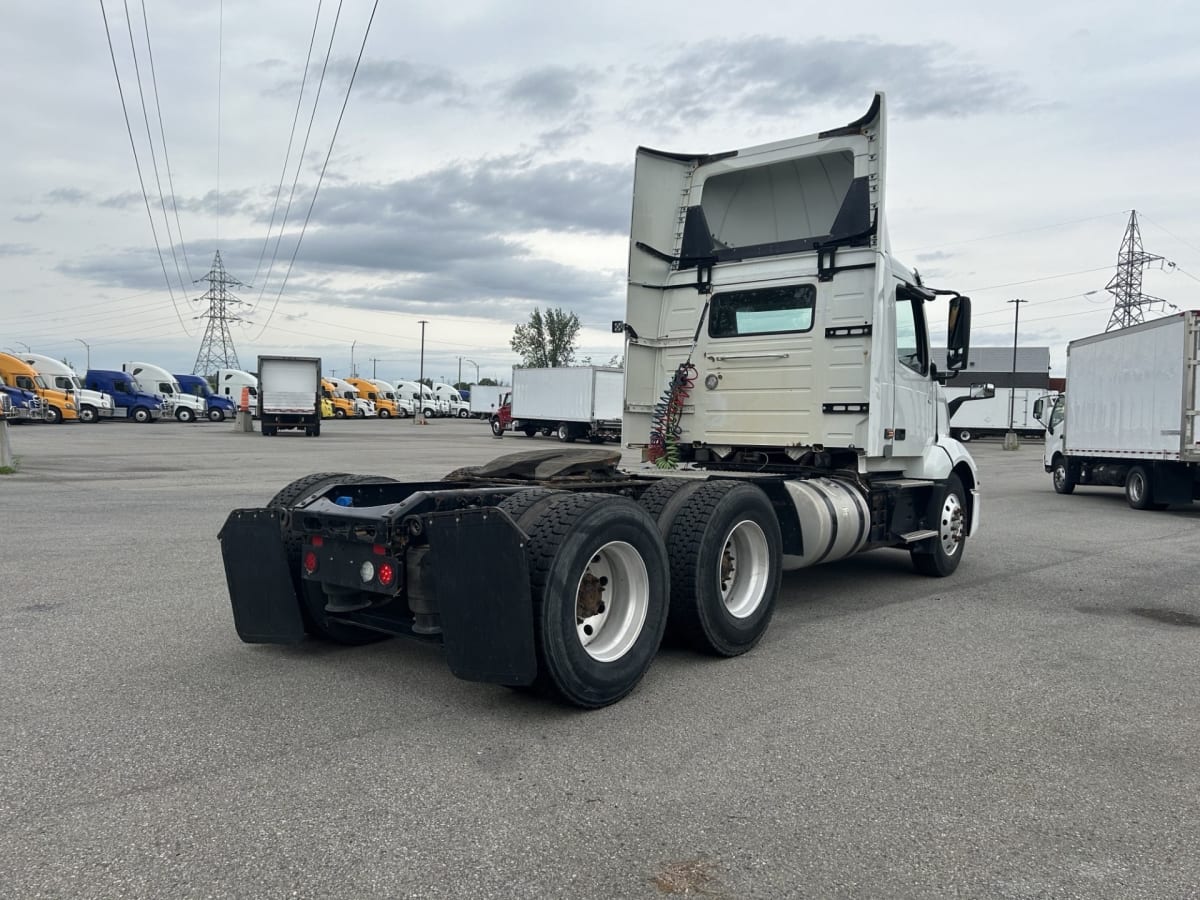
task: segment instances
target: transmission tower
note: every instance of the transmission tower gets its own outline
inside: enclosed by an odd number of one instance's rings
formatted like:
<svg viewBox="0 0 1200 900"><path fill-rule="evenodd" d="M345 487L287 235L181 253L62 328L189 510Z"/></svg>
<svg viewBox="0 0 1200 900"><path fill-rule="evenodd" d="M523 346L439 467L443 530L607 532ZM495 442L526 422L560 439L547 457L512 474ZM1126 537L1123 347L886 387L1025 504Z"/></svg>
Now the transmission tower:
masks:
<svg viewBox="0 0 1200 900"><path fill-rule="evenodd" d="M1157 305L1164 306L1167 301L1142 293L1142 286L1144 267L1151 263L1163 260L1163 256L1147 253L1143 249L1136 209L1132 211L1118 255L1116 272L1105 288L1114 296L1115 304L1106 331L1127 327L1145 321L1144 311Z"/></svg>
<svg viewBox="0 0 1200 900"><path fill-rule="evenodd" d="M208 302L208 308L198 316L208 320L193 371L193 375L215 375L218 369L224 368L241 369L230 331L229 323L241 321L229 308L241 303L228 289L234 286L246 286L242 282L228 275L224 268L219 251L217 251L208 274L197 281L207 281L209 288L198 300Z"/></svg>

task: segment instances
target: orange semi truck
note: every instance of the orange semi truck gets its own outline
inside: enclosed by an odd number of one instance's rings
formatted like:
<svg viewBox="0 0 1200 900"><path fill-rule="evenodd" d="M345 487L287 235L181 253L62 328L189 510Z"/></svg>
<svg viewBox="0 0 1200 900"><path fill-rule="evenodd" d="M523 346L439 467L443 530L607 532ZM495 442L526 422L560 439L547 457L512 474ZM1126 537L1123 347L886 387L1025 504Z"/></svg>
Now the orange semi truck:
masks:
<svg viewBox="0 0 1200 900"><path fill-rule="evenodd" d="M53 424L78 420L78 409L73 397L62 391L50 387L34 368L18 358L6 353L0 353L0 374L8 385L34 392L41 399L44 412L45 421Z"/></svg>

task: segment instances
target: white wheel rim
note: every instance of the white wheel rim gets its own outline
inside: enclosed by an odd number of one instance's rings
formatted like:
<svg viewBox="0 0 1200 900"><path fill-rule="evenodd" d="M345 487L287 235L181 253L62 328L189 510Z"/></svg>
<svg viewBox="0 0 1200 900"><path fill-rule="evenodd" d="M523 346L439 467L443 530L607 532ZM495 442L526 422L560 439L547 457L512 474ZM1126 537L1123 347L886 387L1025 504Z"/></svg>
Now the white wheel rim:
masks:
<svg viewBox="0 0 1200 900"><path fill-rule="evenodd" d="M726 538L719 560L719 568L717 573L718 585L725 608L735 618L744 619L753 614L760 606L766 594L770 570L770 556L768 543L764 532L758 524L750 520L744 520L735 524Z"/></svg>
<svg viewBox="0 0 1200 900"><path fill-rule="evenodd" d="M646 564L638 550L627 542L615 541L606 544L595 552L577 584L575 612L577 634L584 651L592 658L600 662L610 662L620 659L631 649L640 635L648 614L650 586Z"/></svg>
<svg viewBox="0 0 1200 900"><path fill-rule="evenodd" d="M956 493L948 493L944 501L939 529L939 537L944 553L948 556L952 556L957 552L963 538L964 526L963 508Z"/></svg>

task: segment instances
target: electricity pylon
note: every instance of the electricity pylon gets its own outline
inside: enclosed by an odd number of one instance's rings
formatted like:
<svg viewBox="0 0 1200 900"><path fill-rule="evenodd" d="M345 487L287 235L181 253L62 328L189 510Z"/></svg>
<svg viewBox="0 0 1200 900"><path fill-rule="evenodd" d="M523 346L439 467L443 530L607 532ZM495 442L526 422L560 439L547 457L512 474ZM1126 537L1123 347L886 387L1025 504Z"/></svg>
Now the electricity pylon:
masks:
<svg viewBox="0 0 1200 900"><path fill-rule="evenodd" d="M1142 293L1142 286L1144 267L1151 263L1163 260L1162 256L1145 252L1142 243L1136 210L1132 210L1129 222L1119 251L1116 272L1105 288L1114 296L1115 303L1106 331L1127 327L1145 321L1144 311L1157 305L1163 306L1167 301Z"/></svg>
<svg viewBox="0 0 1200 900"><path fill-rule="evenodd" d="M240 317L231 311L231 307L243 303L228 290L234 286L246 286L242 282L228 275L224 268L219 251L217 251L208 274L197 281L206 281L210 287L198 300L208 302L208 308L198 316L208 321L192 374L204 376L215 375L219 368L241 369L229 327L230 323L240 321Z"/></svg>

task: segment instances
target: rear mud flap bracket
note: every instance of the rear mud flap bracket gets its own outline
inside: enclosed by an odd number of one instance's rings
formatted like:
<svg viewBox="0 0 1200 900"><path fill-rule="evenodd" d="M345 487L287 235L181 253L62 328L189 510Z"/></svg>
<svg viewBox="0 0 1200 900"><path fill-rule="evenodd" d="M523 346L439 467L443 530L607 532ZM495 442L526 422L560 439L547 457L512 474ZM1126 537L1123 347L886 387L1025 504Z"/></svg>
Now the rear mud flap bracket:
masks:
<svg viewBox="0 0 1200 900"><path fill-rule="evenodd" d="M537 673L532 604L524 535L506 514L493 507L435 514L423 518L430 547L429 562L432 569L447 661L454 675L465 680L514 685L532 685Z"/></svg>

